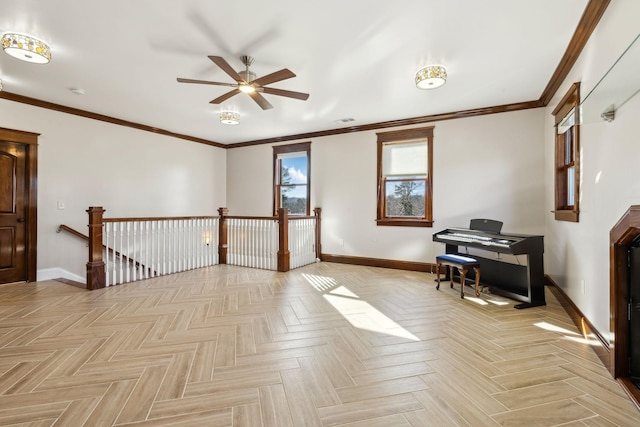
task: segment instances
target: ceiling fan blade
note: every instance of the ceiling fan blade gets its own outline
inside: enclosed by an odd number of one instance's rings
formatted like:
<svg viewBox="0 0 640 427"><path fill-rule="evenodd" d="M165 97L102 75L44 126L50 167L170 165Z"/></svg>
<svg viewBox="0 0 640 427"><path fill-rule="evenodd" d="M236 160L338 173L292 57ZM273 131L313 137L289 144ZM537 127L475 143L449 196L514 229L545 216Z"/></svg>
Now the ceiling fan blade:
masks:
<svg viewBox="0 0 640 427"><path fill-rule="evenodd" d="M208 56L209 59L217 65L226 73L236 81L236 82L241 83L245 80L232 68L224 58L217 56Z"/></svg>
<svg viewBox="0 0 640 427"><path fill-rule="evenodd" d="M291 78L297 76L293 72L287 69L283 69L272 73L258 78L251 83L255 85L262 86L280 81Z"/></svg>
<svg viewBox="0 0 640 427"><path fill-rule="evenodd" d="M273 108L273 107L260 93L256 92L248 93L248 94L263 110L267 110Z"/></svg>
<svg viewBox="0 0 640 427"><path fill-rule="evenodd" d="M262 87L261 90L265 93L275 95L288 97L297 99L302 100L307 100L310 94L298 92L279 89L267 87Z"/></svg>
<svg viewBox="0 0 640 427"><path fill-rule="evenodd" d="M232 97L240 93L240 89L235 89L231 91L226 93L211 101L209 102L212 104L219 104Z"/></svg>
<svg viewBox="0 0 640 427"><path fill-rule="evenodd" d="M233 83L226 83L209 81L190 79L181 78L177 78L177 81L183 83L187 83L204 84L222 86L235 87L239 86L237 84Z"/></svg>

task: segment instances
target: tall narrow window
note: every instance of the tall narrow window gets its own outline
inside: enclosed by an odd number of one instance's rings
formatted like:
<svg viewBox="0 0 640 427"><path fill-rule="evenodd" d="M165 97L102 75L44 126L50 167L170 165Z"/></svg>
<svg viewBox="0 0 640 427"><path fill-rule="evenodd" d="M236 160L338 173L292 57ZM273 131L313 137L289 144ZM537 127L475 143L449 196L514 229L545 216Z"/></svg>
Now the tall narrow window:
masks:
<svg viewBox="0 0 640 427"><path fill-rule="evenodd" d="M287 208L290 215L309 215L310 207L310 148L311 142L279 146L273 146L274 170L274 214L275 216L280 208Z"/></svg>
<svg viewBox="0 0 640 427"><path fill-rule="evenodd" d="M377 225L414 226L432 226L432 155L433 127L391 132L378 133L378 194Z"/></svg>
<svg viewBox="0 0 640 427"><path fill-rule="evenodd" d="M555 165L555 219L574 222L579 222L579 167L580 163L579 154L579 91L580 83L574 83L570 89L553 112L555 119L555 136L556 140Z"/></svg>

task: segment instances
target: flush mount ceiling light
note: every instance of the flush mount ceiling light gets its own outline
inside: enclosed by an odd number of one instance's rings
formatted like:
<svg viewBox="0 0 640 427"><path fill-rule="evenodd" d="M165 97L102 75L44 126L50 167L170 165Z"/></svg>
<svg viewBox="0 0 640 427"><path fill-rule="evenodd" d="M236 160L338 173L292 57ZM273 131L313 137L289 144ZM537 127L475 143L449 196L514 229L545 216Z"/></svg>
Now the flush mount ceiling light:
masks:
<svg viewBox="0 0 640 427"><path fill-rule="evenodd" d="M43 64L51 62L51 54L49 46L44 42L34 37L19 33L10 33L4 33L0 41L5 53L6 53L13 57L27 62Z"/></svg>
<svg viewBox="0 0 640 427"><path fill-rule="evenodd" d="M447 73L445 67L441 65L430 65L419 69L416 73L415 78L415 82L416 86L420 89L432 89L437 88L445 84L447 77Z"/></svg>
<svg viewBox="0 0 640 427"><path fill-rule="evenodd" d="M225 111L220 113L220 122L224 124L231 125L235 125L239 124L240 117L238 113L229 111Z"/></svg>

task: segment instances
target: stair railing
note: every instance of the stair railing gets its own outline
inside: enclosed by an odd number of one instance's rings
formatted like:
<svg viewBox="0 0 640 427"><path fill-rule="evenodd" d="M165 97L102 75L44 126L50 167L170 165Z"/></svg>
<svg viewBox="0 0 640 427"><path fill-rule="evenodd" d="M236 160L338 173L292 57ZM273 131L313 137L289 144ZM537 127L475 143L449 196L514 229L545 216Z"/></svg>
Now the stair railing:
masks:
<svg viewBox="0 0 640 427"><path fill-rule="evenodd" d="M289 216L287 209L280 209L277 217L263 217L229 216L227 208L218 208L219 216L133 218L104 218L105 210L101 207L90 207L87 211L89 218L89 260L87 264L87 289L94 289L219 264L228 264L274 270L284 272L318 261L321 253L320 238L321 208L314 208L314 216Z"/></svg>

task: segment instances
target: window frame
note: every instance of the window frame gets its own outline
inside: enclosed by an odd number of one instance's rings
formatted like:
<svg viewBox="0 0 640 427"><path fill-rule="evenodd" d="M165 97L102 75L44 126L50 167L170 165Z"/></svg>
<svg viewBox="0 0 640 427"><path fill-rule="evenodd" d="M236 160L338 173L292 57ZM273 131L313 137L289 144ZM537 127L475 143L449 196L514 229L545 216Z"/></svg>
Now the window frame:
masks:
<svg viewBox="0 0 640 427"><path fill-rule="evenodd" d="M433 227L432 207L433 203L433 131L435 126L419 128L377 133L377 212L376 225L381 226ZM398 144L415 143L418 142L426 142L427 156L427 173L424 179L425 183L425 195L424 218L396 217L386 217L386 195L385 190L387 181L383 175L383 146L390 144Z"/></svg>
<svg viewBox="0 0 640 427"><path fill-rule="evenodd" d="M303 143L298 143L285 145L273 146L273 162L272 166L273 174L273 208L274 216L277 216L280 207L282 185L280 183L280 174L281 162L279 158L278 158L280 154L285 154L299 152L305 152L307 160L306 206L306 213L303 215L290 213L290 215L303 216L310 216L310 199L311 177L311 142L305 142Z"/></svg>
<svg viewBox="0 0 640 427"><path fill-rule="evenodd" d="M554 173L555 205L554 216L557 221L579 222L580 182L580 110L579 106L580 100L580 82L575 82L569 89L552 113L554 117L554 136L555 140ZM574 117L574 123L563 133L558 132L559 126L573 111ZM573 184L573 206L568 203L570 191L568 182L570 172ZM568 134L570 137L572 146L567 150Z"/></svg>

